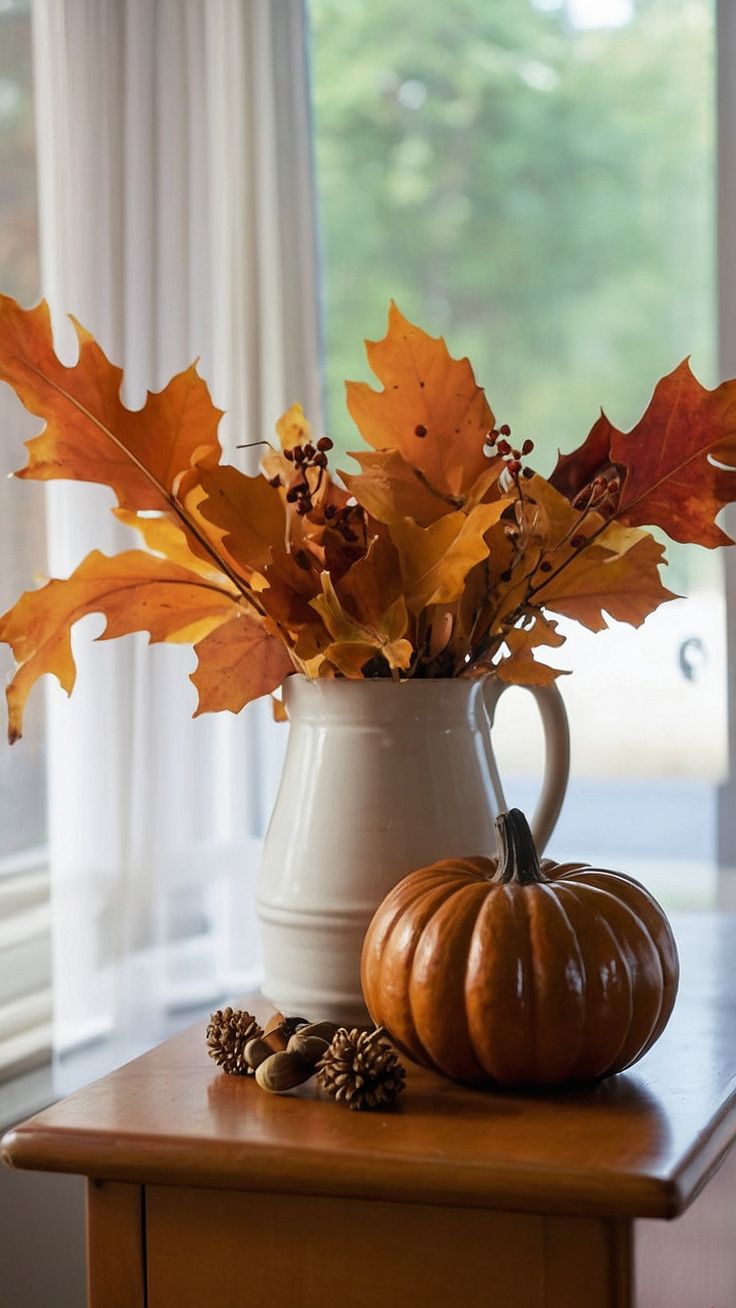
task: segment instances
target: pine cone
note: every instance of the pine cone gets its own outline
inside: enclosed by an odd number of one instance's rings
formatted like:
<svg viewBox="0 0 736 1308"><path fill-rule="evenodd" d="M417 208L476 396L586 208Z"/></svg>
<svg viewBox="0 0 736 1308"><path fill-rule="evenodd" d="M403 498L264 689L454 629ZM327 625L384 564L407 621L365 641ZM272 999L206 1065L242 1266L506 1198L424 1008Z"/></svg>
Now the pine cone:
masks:
<svg viewBox="0 0 736 1308"><path fill-rule="evenodd" d="M405 1087L405 1070L381 1029L369 1032L355 1028L349 1031L342 1027L334 1037L328 1049L317 1064L317 1079L319 1086L338 1101L353 1110L368 1110L385 1108L392 1104Z"/></svg>
<svg viewBox="0 0 736 1308"><path fill-rule="evenodd" d="M209 1055L227 1074L244 1075L253 1075L253 1070L245 1060L244 1051L248 1042L263 1035L262 1027L248 1011L235 1010L228 1007L224 1010L218 1010L211 1015L206 1034Z"/></svg>

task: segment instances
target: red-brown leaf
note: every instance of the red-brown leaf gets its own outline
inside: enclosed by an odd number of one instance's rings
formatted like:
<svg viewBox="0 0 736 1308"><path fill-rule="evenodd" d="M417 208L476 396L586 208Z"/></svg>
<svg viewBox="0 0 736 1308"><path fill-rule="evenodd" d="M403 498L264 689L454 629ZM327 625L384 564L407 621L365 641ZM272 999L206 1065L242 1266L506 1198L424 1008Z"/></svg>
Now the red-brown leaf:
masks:
<svg viewBox="0 0 736 1308"><path fill-rule="evenodd" d="M632 526L659 526L675 541L713 547L730 543L730 539L714 522L720 510L736 498L736 380L727 381L710 391L696 380L686 360L657 384L651 401L639 423L627 434L616 429L603 414L580 449L560 459L550 481L571 499L583 492L596 474L609 472L612 465L621 470L622 488L616 520Z"/></svg>

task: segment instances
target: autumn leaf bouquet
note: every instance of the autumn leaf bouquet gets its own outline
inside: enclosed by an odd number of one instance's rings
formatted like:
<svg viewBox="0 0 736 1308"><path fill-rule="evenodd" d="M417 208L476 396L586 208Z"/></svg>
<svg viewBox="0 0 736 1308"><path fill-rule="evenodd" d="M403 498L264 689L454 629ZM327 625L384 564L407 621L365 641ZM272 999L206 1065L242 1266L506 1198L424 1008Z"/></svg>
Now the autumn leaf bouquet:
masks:
<svg viewBox="0 0 736 1308"><path fill-rule="evenodd" d="M77 322L78 362L65 367L55 354L47 305L27 310L0 296L0 376L45 426L28 444L29 461L18 477L103 482L117 495L116 518L139 534L144 545L110 557L93 550L69 577L26 592L0 620L0 639L11 646L18 666L7 690L10 741L21 736L24 701L37 678L51 672L69 693L76 679L69 629L87 613L105 615L104 640L143 629L156 641L194 644L199 712L242 709L252 699L275 691L295 671L312 678L446 678L494 673L505 682L542 686L560 674L537 654L564 642L552 615L566 615L596 632L606 626L605 614L636 626L672 593L660 581L665 551L646 527L661 527L673 540L713 547L731 542L714 521L718 511L736 496L736 381L706 391L684 363L659 382L642 420L625 434L600 415L580 449L561 457L549 480L534 471L531 440L516 446L508 425L499 425L467 359L453 360L443 340L430 337L391 307L386 337L367 346L369 362L382 388L348 382L347 406L367 446L353 454L358 470L332 473L330 438L315 438L298 404L276 423L277 442L263 441L262 471L253 477L222 461L217 431L220 414L193 365L132 411L120 399L122 373ZM254 443L263 433L244 433L244 443Z"/></svg>

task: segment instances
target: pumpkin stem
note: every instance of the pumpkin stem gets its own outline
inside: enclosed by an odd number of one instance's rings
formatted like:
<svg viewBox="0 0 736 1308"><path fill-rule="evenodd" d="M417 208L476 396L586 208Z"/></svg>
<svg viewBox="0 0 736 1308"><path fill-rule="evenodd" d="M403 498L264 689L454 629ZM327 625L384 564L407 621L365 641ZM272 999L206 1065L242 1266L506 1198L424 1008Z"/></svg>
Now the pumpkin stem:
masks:
<svg viewBox="0 0 736 1308"><path fill-rule="evenodd" d="M525 815L518 809L514 808L498 816L495 823L497 840L498 866L494 880L503 884L512 882L523 885L541 882L545 879L541 867L531 831Z"/></svg>

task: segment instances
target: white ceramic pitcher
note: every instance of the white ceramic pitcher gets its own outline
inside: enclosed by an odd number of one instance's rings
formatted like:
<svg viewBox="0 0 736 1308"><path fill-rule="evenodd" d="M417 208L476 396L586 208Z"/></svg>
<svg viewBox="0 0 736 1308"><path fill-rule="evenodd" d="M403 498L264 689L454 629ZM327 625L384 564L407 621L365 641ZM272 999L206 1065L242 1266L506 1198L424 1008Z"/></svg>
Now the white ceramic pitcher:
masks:
<svg viewBox="0 0 736 1308"><path fill-rule="evenodd" d="M295 674L284 685L291 730L281 784L266 838L257 898L263 939L266 997L285 1013L355 1024L369 1021L360 990L359 961L364 933L376 908L389 889L409 871L445 857L495 853L494 818L506 805L491 742L493 715L504 684L493 678L391 681L387 679L313 681ZM541 711L546 743L544 783L532 826L540 850L549 838L561 808L569 771L568 719L558 689L529 687Z"/></svg>

